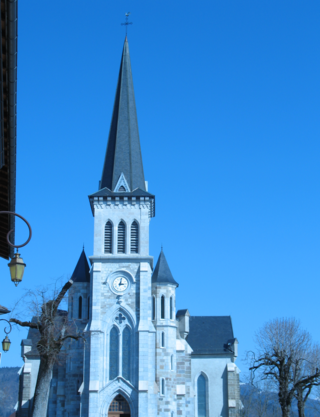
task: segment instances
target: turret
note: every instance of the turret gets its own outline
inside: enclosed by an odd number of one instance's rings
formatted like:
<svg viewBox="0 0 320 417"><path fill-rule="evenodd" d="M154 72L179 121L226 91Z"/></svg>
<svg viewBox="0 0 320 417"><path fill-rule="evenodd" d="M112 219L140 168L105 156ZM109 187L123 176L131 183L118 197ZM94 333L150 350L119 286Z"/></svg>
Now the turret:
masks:
<svg viewBox="0 0 320 417"><path fill-rule="evenodd" d="M77 264L71 278L74 282L69 292L69 300L68 304L69 320L89 320L90 298L90 280L89 265L85 253L84 249L83 249Z"/></svg>
<svg viewBox="0 0 320 417"><path fill-rule="evenodd" d="M176 369L176 334L177 330L175 314L175 292L178 284L173 277L162 249L160 255L152 276L152 321L156 329L156 359L157 377L156 381L159 388L159 402L158 407L161 408L161 401L168 401L168 406L171 412L176 412L175 404L169 401L176 393L175 379L174 377Z"/></svg>

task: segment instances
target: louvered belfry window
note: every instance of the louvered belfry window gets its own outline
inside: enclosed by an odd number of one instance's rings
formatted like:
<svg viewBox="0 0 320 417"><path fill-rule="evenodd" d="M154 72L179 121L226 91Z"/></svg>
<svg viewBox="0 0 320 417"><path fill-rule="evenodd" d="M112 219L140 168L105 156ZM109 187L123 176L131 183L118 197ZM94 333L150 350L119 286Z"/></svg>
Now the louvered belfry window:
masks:
<svg viewBox="0 0 320 417"><path fill-rule="evenodd" d="M109 221L108 221L105 226L105 233L104 248L104 252L107 253L112 253L112 241L113 236L112 223Z"/></svg>
<svg viewBox="0 0 320 417"><path fill-rule="evenodd" d="M126 227L124 222L122 221L121 221L118 226L118 253L125 253L126 239L125 232L126 234Z"/></svg>
<svg viewBox="0 0 320 417"><path fill-rule="evenodd" d="M139 251L139 227L137 222L135 221L134 221L131 226L131 253L138 253Z"/></svg>

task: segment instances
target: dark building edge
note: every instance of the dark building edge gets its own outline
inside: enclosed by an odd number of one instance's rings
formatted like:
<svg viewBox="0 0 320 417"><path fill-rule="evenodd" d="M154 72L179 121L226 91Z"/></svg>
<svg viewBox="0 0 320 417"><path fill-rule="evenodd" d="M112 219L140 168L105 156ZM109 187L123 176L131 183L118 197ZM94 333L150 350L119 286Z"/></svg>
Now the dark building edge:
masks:
<svg viewBox="0 0 320 417"><path fill-rule="evenodd" d="M2 168L0 163L0 211L15 211L16 199L16 154L17 120L17 36L18 0L1 0L1 41L2 45L1 62L1 86L0 90L1 98L1 111L0 115L1 129L1 144L0 153L3 149ZM0 215L0 257L7 259L13 256L13 248L8 245L6 238L8 231L15 228L15 216ZM14 242L14 231L10 236L11 242Z"/></svg>

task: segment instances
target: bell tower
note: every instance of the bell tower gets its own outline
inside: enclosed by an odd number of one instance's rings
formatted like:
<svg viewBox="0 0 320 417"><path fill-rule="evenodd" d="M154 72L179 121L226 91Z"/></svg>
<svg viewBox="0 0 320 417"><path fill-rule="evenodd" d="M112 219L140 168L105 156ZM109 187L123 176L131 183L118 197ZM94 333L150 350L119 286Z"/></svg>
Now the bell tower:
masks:
<svg viewBox="0 0 320 417"><path fill-rule="evenodd" d="M149 221L155 214L155 196L149 193L145 182L141 151L128 42L126 37L124 44L104 165L98 191L90 195L89 199L94 220L94 251L90 259L91 263L90 296L90 320L87 327L88 340L85 347L84 374L84 382L81 398L81 416L108 415L116 404L125 404L131 410L126 414L142 417L156 414L155 361L155 345L156 331L151 319L152 315L152 282L153 258L149 254Z"/></svg>

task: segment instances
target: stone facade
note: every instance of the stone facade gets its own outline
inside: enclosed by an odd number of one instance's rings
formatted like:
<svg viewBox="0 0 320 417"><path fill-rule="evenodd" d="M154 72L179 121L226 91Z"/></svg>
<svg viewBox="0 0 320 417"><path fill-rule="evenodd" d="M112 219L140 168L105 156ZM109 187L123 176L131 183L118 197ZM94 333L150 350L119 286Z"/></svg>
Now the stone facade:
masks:
<svg viewBox="0 0 320 417"><path fill-rule="evenodd" d="M126 39L124 47L104 169L100 184L108 184L89 197L94 220L94 245L90 268L83 250L72 278L74 283L69 292L68 317L71 327L85 335L85 341L68 340L53 371L48 408L48 417L99 417L115 416L148 417L152 416L171 417L234 417L239 415L240 405L239 382L239 371L235 363L238 343L234 336L230 317L194 317L186 310L176 311L176 292L178 284L173 277L162 250L155 268L149 252L149 223L155 212L155 196L149 193L144 178L138 132L128 45ZM30 330L27 340L22 341L22 355L25 363L20 372L20 390L17 413L17 417L30 417L39 363L36 347L36 334ZM114 178L115 166L119 178Z"/></svg>

